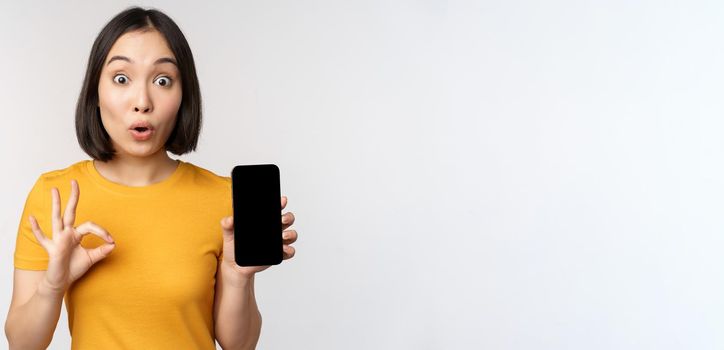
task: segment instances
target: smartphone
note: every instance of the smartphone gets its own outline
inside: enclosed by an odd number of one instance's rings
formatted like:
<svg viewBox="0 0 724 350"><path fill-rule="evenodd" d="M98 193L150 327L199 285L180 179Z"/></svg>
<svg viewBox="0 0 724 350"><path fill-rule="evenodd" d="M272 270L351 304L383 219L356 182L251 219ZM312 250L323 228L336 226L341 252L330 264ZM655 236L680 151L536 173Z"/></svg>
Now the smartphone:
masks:
<svg viewBox="0 0 724 350"><path fill-rule="evenodd" d="M253 266L276 265L281 263L283 258L283 244L282 240L280 178L279 168L273 164L258 164L256 165L237 165L232 170L232 183L235 261L240 266Z"/></svg>

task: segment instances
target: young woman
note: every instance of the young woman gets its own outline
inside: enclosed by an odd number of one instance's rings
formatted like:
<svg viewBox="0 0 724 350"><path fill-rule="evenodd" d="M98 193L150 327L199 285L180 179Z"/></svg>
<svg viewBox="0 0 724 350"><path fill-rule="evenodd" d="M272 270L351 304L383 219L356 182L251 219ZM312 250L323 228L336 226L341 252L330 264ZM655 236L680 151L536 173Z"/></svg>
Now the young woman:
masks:
<svg viewBox="0 0 724 350"><path fill-rule="evenodd" d="M201 126L201 99L192 54L185 37L175 23L162 12L132 7L115 16L100 32L92 48L76 112L76 131L81 148L92 158L40 175L28 196L18 231L15 251L13 297L4 329L11 349L45 349L51 341L65 299L73 349L215 349L215 339L223 348L254 349L260 335L261 319L254 297L254 275L270 266L242 267L235 264L230 177L223 177L187 162L171 159L166 151L179 155L195 150ZM295 221L292 213L281 214L285 260L293 257L297 232L288 229ZM286 206L286 197L281 198L281 209Z"/></svg>

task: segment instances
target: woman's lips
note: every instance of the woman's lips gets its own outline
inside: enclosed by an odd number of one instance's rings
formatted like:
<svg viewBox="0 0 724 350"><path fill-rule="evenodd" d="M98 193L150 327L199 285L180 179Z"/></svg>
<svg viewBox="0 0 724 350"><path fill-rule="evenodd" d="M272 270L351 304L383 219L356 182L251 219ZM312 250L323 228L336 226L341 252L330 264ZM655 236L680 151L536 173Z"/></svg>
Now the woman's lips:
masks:
<svg viewBox="0 0 724 350"><path fill-rule="evenodd" d="M140 141L145 141L149 139L150 139L154 132L154 130L149 128L148 128L143 131L140 131L135 129L131 129L130 128L129 133L130 131L135 140Z"/></svg>

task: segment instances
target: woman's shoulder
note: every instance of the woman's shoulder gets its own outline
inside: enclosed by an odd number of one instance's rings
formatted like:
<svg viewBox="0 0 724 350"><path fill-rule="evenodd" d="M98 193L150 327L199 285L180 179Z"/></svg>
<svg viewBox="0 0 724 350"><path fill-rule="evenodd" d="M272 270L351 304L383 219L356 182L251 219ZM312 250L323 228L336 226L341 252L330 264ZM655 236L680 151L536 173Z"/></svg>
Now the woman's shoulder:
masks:
<svg viewBox="0 0 724 350"><path fill-rule="evenodd" d="M221 186L226 187L231 185L231 178L227 176L218 175L217 173L204 167L194 164L194 163L182 161L193 176L196 181L202 181Z"/></svg>
<svg viewBox="0 0 724 350"><path fill-rule="evenodd" d="M63 168L57 168L45 171L40 173L39 180L48 181L54 181L67 179L74 178L79 176L83 173L84 169L92 160L82 160L67 166Z"/></svg>
<svg viewBox="0 0 724 350"><path fill-rule="evenodd" d="M82 160L69 165L63 168L58 168L42 171L39 176L36 177L35 182L31 190L31 193L45 193L46 189L56 187L60 189L66 186L70 187L70 180L73 179L80 180L83 176L83 167L87 166L87 165L90 160Z"/></svg>

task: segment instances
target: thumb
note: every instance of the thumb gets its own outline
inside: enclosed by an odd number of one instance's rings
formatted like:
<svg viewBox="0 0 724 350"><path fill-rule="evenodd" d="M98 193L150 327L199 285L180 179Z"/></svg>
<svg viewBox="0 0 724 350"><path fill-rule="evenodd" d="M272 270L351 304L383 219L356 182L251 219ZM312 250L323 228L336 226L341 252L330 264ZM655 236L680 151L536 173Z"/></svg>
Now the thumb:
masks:
<svg viewBox="0 0 724 350"><path fill-rule="evenodd" d="M233 236L234 232L234 229L233 216L227 216L229 217L225 217L221 220L221 224L224 235L228 235Z"/></svg>
<svg viewBox="0 0 724 350"><path fill-rule="evenodd" d="M98 247L90 250L88 252L89 255L93 264L94 264L108 256L115 247L115 244L105 244L103 245Z"/></svg>

